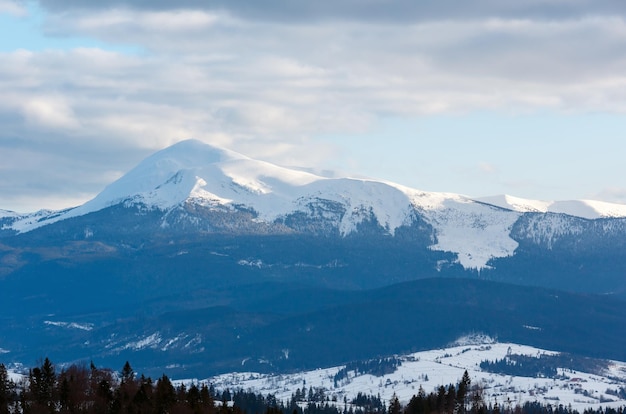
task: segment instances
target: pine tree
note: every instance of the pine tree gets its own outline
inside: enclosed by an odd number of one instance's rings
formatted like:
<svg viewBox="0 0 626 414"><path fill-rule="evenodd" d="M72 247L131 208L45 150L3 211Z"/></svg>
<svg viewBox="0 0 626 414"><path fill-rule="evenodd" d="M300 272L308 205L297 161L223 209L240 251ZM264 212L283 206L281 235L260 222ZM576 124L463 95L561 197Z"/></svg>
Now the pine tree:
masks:
<svg viewBox="0 0 626 414"><path fill-rule="evenodd" d="M176 393L174 388L171 382L167 376L165 374L158 380L157 380L155 393L154 397L156 413L163 414L168 413L172 407L176 404Z"/></svg>
<svg viewBox="0 0 626 414"><path fill-rule="evenodd" d="M196 384L191 384L186 394L186 401L189 408L194 412L200 411L201 403L201 394L199 389Z"/></svg>
<svg viewBox="0 0 626 414"><path fill-rule="evenodd" d="M121 374L121 381L124 383L129 383L133 381L134 381L135 375L134 371L128 361L126 361L122 369Z"/></svg>
<svg viewBox="0 0 626 414"><path fill-rule="evenodd" d="M203 412L215 412L215 407L214 399L215 391L213 385L209 387L204 383L201 388L200 393L201 404Z"/></svg>
<svg viewBox="0 0 626 414"><path fill-rule="evenodd" d="M437 392L436 401L436 409L439 413L444 412L446 392L445 386L444 385L440 385Z"/></svg>
<svg viewBox="0 0 626 414"><path fill-rule="evenodd" d="M391 414L400 414L402 411L402 407L397 396L394 391L394 393L390 401L389 406L388 413Z"/></svg>
<svg viewBox="0 0 626 414"><path fill-rule="evenodd" d="M33 368L29 373L29 393L31 398L31 402L35 405L37 411L45 411L54 412L56 400L55 401L54 395L56 380L55 368L47 356L41 366Z"/></svg>
<svg viewBox="0 0 626 414"><path fill-rule="evenodd" d="M140 412L153 412L153 393L152 378L147 378L142 374L139 380L138 389L133 398L132 405Z"/></svg>
<svg viewBox="0 0 626 414"><path fill-rule="evenodd" d="M465 370L462 378L458 385L456 399L456 412L464 414L466 410L466 400L469 389L471 384L471 380L467 371Z"/></svg>
<svg viewBox="0 0 626 414"><path fill-rule="evenodd" d="M8 372L4 364L0 364L0 414L8 414L10 411L10 406L13 401L14 397L15 389L15 384L10 380L8 376Z"/></svg>
<svg viewBox="0 0 626 414"><path fill-rule="evenodd" d="M135 378L135 373L128 361L126 361L120 374L121 377L119 386L117 390L114 394L114 400L112 405L121 412L125 412L132 411L133 403L134 398L138 391L138 384Z"/></svg>
<svg viewBox="0 0 626 414"><path fill-rule="evenodd" d="M71 390L69 380L66 375L62 372L59 378L59 401L62 412L72 412L72 405L70 401Z"/></svg>
<svg viewBox="0 0 626 414"><path fill-rule="evenodd" d="M450 384L449 384L445 397L445 409L444 407L445 412L450 413L454 413L454 411L456 407L456 400L457 402L456 393L456 389L454 385Z"/></svg>

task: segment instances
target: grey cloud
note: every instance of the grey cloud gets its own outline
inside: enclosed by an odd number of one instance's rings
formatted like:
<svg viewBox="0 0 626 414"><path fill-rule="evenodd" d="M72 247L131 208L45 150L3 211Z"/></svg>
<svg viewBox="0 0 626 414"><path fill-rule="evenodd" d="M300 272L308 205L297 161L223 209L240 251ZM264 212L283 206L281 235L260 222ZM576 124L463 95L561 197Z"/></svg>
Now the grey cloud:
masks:
<svg viewBox="0 0 626 414"><path fill-rule="evenodd" d="M626 188L622 187L610 187L612 188L607 188L596 194L589 196L590 199L607 200L605 201L622 204L626 204Z"/></svg>
<svg viewBox="0 0 626 414"><path fill-rule="evenodd" d="M86 2L81 0L38 0L43 6L54 11L64 11L89 8L102 10L119 7L147 10L193 9L226 11L240 17L257 20L293 22L334 20L375 21L386 22L409 22L448 19L472 19L490 17L546 19L577 18L592 15L622 15L626 13L626 4L621 0L528 0L524 1L480 0L475 1L453 0L422 1L408 0L326 0L310 1L274 0L263 1L251 0L214 0L209 2L202 0L181 0L174 2L167 0L107 0Z"/></svg>
<svg viewBox="0 0 626 414"><path fill-rule="evenodd" d="M14 16L23 17L27 15L28 13L24 5L12 0L0 0L0 13L6 13Z"/></svg>
<svg viewBox="0 0 626 414"><path fill-rule="evenodd" d="M612 17L610 18L590 18L573 21L555 22L546 22L484 21L481 26L468 30L460 29L460 34L453 42L437 45L427 52L441 69L446 65L446 71L462 73L469 76L486 77L493 79L508 79L531 89L537 84L551 84L572 85L576 82L590 82L610 79L619 73L624 62L626 34L626 21ZM455 31L454 25L450 25L449 30Z"/></svg>
<svg viewBox="0 0 626 414"><path fill-rule="evenodd" d="M2 196L2 208L9 208L16 211L27 212L42 208L59 209L81 204L99 192L150 151L133 148L123 148L115 149L108 147L103 140L92 140L86 139L69 143L66 136L48 131L36 133L30 130L28 136L21 136L17 139L8 138L3 134L0 138L0 151L3 155L3 165L0 169L0 192ZM5 125L19 123L19 119L3 119Z"/></svg>

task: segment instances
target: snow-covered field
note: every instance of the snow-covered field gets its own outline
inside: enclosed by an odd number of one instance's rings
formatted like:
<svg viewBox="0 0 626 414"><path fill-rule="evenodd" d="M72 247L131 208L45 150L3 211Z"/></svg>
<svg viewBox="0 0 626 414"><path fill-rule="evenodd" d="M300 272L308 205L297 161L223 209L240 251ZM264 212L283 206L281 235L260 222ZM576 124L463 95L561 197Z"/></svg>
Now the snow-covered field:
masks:
<svg viewBox="0 0 626 414"><path fill-rule="evenodd" d="M229 373L201 380L195 379L175 380L175 384L194 382L212 384L218 390L232 390L241 389L263 394L274 394L278 400L288 402L297 389L321 389L327 397L343 407L345 398L348 402L361 393L380 397L387 405L395 393L403 405L422 387L426 393L433 392L442 385L457 384L467 369L473 385L482 388L485 403L498 404L505 407L511 407L528 402L537 402L544 404L568 406L581 412L587 408L626 407L626 400L608 392L626 388L626 362L610 361L606 371L601 373L582 372L566 368L559 368L557 378L545 378L514 376L489 373L481 370L480 363L485 360L492 361L503 359L509 354L525 355L535 357L543 355L556 355L556 352L510 343L497 343L483 337L483 343L464 343L440 349L414 353L396 357L402 362L393 373L377 376L349 371L347 378L334 382L334 376L346 366L340 366L297 373L277 375L248 372ZM19 369L8 369L9 377L18 383L23 377Z"/></svg>
<svg viewBox="0 0 626 414"><path fill-rule="evenodd" d="M545 404L570 406L580 411L589 408L626 406L626 401L606 392L626 386L626 362L611 362L608 371L599 375L560 368L558 372L560 379L519 377L484 372L479 368L480 361L502 359L509 353L533 356L556 353L528 346L506 343L491 343L487 341L481 344L459 345L448 348L414 353L400 357L402 363L394 373L378 377L371 375L357 375L353 372L345 379L335 384L332 378L343 366L329 368L288 375L267 375L250 372L226 374L206 379L218 389L242 389L267 394L275 394L278 400L288 401L297 388L323 388L326 395L337 400L342 406L345 396L349 402L359 392L381 397L387 404L395 393L403 404L407 403L413 395L417 394L420 386L428 393L443 385L456 384L467 369L473 384L483 388L486 403L495 403L514 406L529 401Z"/></svg>

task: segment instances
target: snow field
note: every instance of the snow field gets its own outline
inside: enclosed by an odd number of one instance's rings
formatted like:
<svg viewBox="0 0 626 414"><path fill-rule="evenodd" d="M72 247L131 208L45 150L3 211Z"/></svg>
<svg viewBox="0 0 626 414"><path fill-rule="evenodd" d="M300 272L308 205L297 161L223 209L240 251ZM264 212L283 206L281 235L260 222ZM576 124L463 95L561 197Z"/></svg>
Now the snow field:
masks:
<svg viewBox="0 0 626 414"><path fill-rule="evenodd" d="M428 393L436 390L440 385L457 384L467 369L473 385L478 385L483 389L485 403L513 405L536 401L543 404L570 406L580 411L589 408L626 406L626 401L606 393L607 389L616 389L626 386L626 363L614 362L609 371L603 376L587 373L560 369L559 373L564 379L517 377L484 372L479 368L480 361L502 359L509 353L536 356L556 353L527 346L508 343L496 343L477 345L465 345L437 350L419 352L401 357L402 363L394 373L378 377L371 375L351 375L349 379L340 381L335 388L333 377L343 366L286 375L267 375L249 372L226 374L206 379L218 389L235 389L240 388L264 394L272 393L281 401L288 401L297 388L323 388L328 397L336 396L338 406L343 406L344 395L350 402L359 392L381 397L387 403L395 393L403 404L408 403L412 396L417 394L420 386Z"/></svg>

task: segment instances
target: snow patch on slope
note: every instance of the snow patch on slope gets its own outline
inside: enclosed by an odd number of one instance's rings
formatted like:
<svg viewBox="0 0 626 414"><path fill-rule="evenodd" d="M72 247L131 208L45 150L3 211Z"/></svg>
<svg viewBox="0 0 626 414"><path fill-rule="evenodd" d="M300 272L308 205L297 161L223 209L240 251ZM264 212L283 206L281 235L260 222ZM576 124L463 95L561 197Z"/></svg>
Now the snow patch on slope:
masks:
<svg viewBox="0 0 626 414"><path fill-rule="evenodd" d="M523 231L520 235L531 240L536 244L540 245L544 245L551 249L556 241L562 237L568 235L574 235L581 234L584 230L582 223L582 219L574 220L568 218L562 215L553 214L550 215L531 217L528 222Z"/></svg>
<svg viewBox="0 0 626 414"><path fill-rule="evenodd" d="M159 331L148 336L146 336L136 341L130 342L119 348L115 349L115 351L119 351L129 349L135 350L135 351L149 348L156 349L163 340L163 339Z"/></svg>
<svg viewBox="0 0 626 414"><path fill-rule="evenodd" d="M402 225L409 225L412 219L413 209L411 201L407 194L400 187L393 186L388 183L365 179L343 178L341 179L322 179L303 187L299 199L299 210L305 212L304 205L316 199L322 199L338 203L344 206L346 210L339 224L340 234L346 235L357 230L359 224L373 216L388 233L393 235L395 230Z"/></svg>
<svg viewBox="0 0 626 414"><path fill-rule="evenodd" d="M434 250L458 253L458 261L465 269L478 269L489 268L487 264L491 259L512 256L518 246L517 242L510 237L511 229L519 217L519 213L480 204L467 197L453 194L413 192L412 201L419 208L426 219L436 230L437 241L430 248Z"/></svg>
<svg viewBox="0 0 626 414"><path fill-rule="evenodd" d="M44 324L48 325L53 326L71 329L77 329L87 331L93 330L94 325L90 323L65 322L60 321L56 321L44 320Z"/></svg>
<svg viewBox="0 0 626 414"><path fill-rule="evenodd" d="M17 213L4 211L5 215L0 218L9 219L9 223L3 225L1 229L6 230L11 229L20 232L25 232L65 218L66 216L73 209L66 209L60 211L42 210L32 213L21 214Z"/></svg>
<svg viewBox="0 0 626 414"><path fill-rule="evenodd" d="M9 368L7 371L8 377L9 380L16 384L17 384L21 383L27 379L26 375L19 372L14 369Z"/></svg>
<svg viewBox="0 0 626 414"><path fill-rule="evenodd" d="M488 345L497 343L497 341L493 338L488 335L480 333L470 333L472 334L465 335L459 338L452 343L452 346L457 347L457 346L480 345Z"/></svg>

